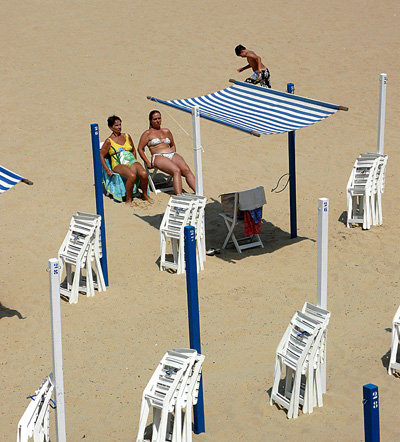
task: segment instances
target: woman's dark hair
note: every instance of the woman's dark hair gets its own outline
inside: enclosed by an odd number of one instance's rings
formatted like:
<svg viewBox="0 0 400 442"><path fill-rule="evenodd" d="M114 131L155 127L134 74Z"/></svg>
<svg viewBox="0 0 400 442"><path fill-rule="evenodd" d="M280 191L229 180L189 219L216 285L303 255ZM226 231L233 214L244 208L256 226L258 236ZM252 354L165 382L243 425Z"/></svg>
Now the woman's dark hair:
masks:
<svg viewBox="0 0 400 442"><path fill-rule="evenodd" d="M110 128L114 125L115 121L119 120L120 121L122 122L121 118L115 115L110 116L107 120L108 126Z"/></svg>
<svg viewBox="0 0 400 442"><path fill-rule="evenodd" d="M246 50L246 48L242 45L239 44L239 45L235 47L235 54L238 56L240 56L240 54L242 50Z"/></svg>
<svg viewBox="0 0 400 442"><path fill-rule="evenodd" d="M159 113L161 117L161 112L157 110L152 110L149 114L149 128L152 128L151 120L153 115L156 113Z"/></svg>

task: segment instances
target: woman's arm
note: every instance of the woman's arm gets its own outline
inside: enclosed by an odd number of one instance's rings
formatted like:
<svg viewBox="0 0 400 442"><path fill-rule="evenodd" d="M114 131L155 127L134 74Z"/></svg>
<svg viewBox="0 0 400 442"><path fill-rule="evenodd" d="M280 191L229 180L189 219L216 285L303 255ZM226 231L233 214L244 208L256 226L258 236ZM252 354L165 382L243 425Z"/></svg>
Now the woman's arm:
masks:
<svg viewBox="0 0 400 442"><path fill-rule="evenodd" d="M152 168L152 166L145 154L144 150L147 144L148 140L148 134L146 130L142 135L139 141L138 150L138 152L140 156L146 165L148 169Z"/></svg>
<svg viewBox="0 0 400 442"><path fill-rule="evenodd" d="M108 138L104 143L100 151L100 155L101 163L107 174L110 178L112 175L112 170L108 168L108 167L105 161L105 157L109 152L111 145L110 141Z"/></svg>
<svg viewBox="0 0 400 442"><path fill-rule="evenodd" d="M131 134L128 134L128 138L129 142L132 147L132 152L133 156L137 159L137 156L136 151L134 145L134 144L130 135Z"/></svg>
<svg viewBox="0 0 400 442"><path fill-rule="evenodd" d="M171 142L170 145L171 149L175 152L176 152L176 147L174 139L172 134L170 130L168 128L167 130L167 135Z"/></svg>

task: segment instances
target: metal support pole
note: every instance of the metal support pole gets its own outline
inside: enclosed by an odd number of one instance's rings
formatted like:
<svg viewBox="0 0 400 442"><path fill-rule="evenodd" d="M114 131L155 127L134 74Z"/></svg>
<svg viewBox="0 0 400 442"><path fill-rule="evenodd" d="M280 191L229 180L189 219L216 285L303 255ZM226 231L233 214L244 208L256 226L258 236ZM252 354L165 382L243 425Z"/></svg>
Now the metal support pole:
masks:
<svg viewBox="0 0 400 442"><path fill-rule="evenodd" d="M61 317L60 296L60 280L58 259L53 258L49 260L49 265L48 269L49 273L50 300L51 320L52 351L53 359L54 387L54 396L56 404L56 412L55 416L56 424L56 434L58 442L66 442L66 433L65 410L64 392L63 369L62 342Z"/></svg>
<svg viewBox="0 0 400 442"><path fill-rule="evenodd" d="M91 124L92 151L93 157L95 187L96 209L96 213L101 216L101 235L102 257L100 260L105 283L107 287L109 285L106 240L105 227L105 221L103 199L102 174L101 168L102 168L100 157L100 152L99 133L98 124Z"/></svg>
<svg viewBox="0 0 400 442"><path fill-rule="evenodd" d="M378 130L377 153L382 155L384 152L384 141L385 119L386 98L386 94L387 74L382 72L380 75L380 83L379 106L379 113Z"/></svg>
<svg viewBox="0 0 400 442"><path fill-rule="evenodd" d="M320 198L318 204L318 246L317 269L317 305L327 311L327 287L328 265L328 232L329 210L329 198ZM326 394L326 365L327 355L321 367L321 382L322 392ZM327 352L327 343L325 343L325 352Z"/></svg>
<svg viewBox="0 0 400 442"><path fill-rule="evenodd" d="M198 292L196 253L195 227L191 226L187 226L184 228L185 250L186 276L187 290L188 315L189 329L190 348L194 349L201 354L200 326ZM205 432L204 406L203 393L202 376L201 378L197 404L194 408L194 433L199 434Z"/></svg>
<svg viewBox="0 0 400 442"><path fill-rule="evenodd" d="M379 402L378 387L373 384L367 384L363 386L363 397L364 419L364 424L365 442L380 442L379 414Z"/></svg>
<svg viewBox="0 0 400 442"><path fill-rule="evenodd" d="M203 186L202 163L202 148L201 144L200 121L200 113L199 106L195 105L192 109L192 117L193 139L194 156L195 172L195 180L196 194L202 196L203 196Z"/></svg>
<svg viewBox="0 0 400 442"><path fill-rule="evenodd" d="M296 179L295 156L295 131L288 132L288 143L289 165L289 183L290 205L290 224L291 238L297 238L297 218L296 195ZM294 83L287 83L287 92L293 94L294 94Z"/></svg>

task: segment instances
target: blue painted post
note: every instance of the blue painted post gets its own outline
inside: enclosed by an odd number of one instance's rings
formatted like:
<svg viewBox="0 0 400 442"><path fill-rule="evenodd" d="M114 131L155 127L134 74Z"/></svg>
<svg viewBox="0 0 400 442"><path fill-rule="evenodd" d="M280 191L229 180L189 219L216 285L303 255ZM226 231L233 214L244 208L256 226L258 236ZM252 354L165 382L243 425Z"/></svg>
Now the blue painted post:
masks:
<svg viewBox="0 0 400 442"><path fill-rule="evenodd" d="M378 387L373 384L367 384L363 386L364 421L365 442L380 442L379 417L379 406Z"/></svg>
<svg viewBox="0 0 400 442"><path fill-rule="evenodd" d="M297 238L297 219L296 196L296 180L295 157L295 131L293 131L288 133L288 143L289 165L289 176L290 178L289 183L290 205L290 224L291 238ZM287 92L293 94L294 94L294 83L287 83Z"/></svg>
<svg viewBox="0 0 400 442"><path fill-rule="evenodd" d="M194 349L201 354L200 326L197 275L196 251L195 228L192 226L187 226L184 228L185 250L186 276L187 290L188 315L189 329L190 348ZM194 408L194 433L199 434L205 432L204 406L202 378L201 377L197 404Z"/></svg>
<svg viewBox="0 0 400 442"><path fill-rule="evenodd" d="M100 152L99 133L98 124L91 124L92 151L93 157L96 204L96 213L101 216L102 221L101 224L101 234L102 252L101 265L106 286L109 285L108 275L107 252L106 244L105 223L103 199L102 176L100 156Z"/></svg>

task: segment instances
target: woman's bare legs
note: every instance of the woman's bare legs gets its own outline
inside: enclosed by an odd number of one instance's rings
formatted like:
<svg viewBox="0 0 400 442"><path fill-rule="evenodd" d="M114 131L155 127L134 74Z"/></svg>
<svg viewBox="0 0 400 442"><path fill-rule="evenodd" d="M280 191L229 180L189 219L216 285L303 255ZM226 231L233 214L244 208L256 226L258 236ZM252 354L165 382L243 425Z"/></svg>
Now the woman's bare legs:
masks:
<svg viewBox="0 0 400 442"><path fill-rule="evenodd" d="M148 176L144 168L137 161L130 167L123 165L118 165L114 167L113 171L119 174L127 179L126 186L126 203L132 203L132 193L135 182L138 177L140 180L142 192L142 200L151 200L147 194Z"/></svg>
<svg viewBox="0 0 400 442"><path fill-rule="evenodd" d="M193 173L191 171L189 167L181 155L180 155L176 153L175 154L172 159L172 162L178 166L180 170L182 176L184 176L189 187L195 192L196 192L195 183L195 177Z"/></svg>
<svg viewBox="0 0 400 442"><path fill-rule="evenodd" d="M135 162L131 167L130 169L135 173L135 171L137 176L140 180L140 186L142 190L142 199L146 201L151 201L151 199L148 195L147 193L148 187L148 175L147 173L141 164L137 162Z"/></svg>
<svg viewBox="0 0 400 442"><path fill-rule="evenodd" d="M159 155L154 158L154 166L173 177L173 183L175 194L180 195L182 194L182 186L181 171L178 165L171 160L165 157ZM174 157L177 155L175 153Z"/></svg>

